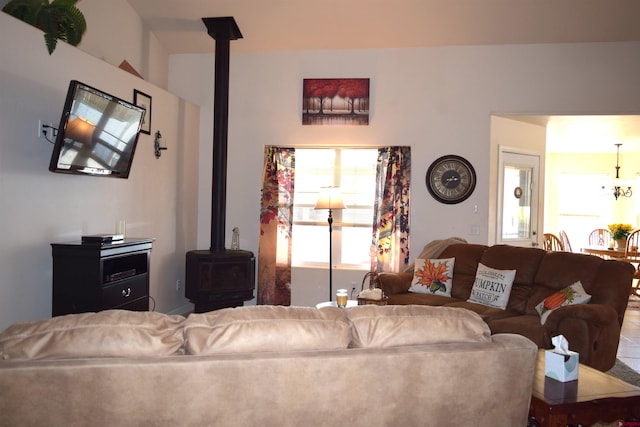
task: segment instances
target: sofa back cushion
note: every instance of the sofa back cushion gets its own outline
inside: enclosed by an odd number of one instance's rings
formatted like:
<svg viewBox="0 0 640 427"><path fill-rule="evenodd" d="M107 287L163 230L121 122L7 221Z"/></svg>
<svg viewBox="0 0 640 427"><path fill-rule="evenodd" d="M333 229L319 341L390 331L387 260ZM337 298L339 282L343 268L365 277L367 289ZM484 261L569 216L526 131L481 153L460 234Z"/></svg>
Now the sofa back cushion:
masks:
<svg viewBox="0 0 640 427"><path fill-rule="evenodd" d="M378 276L379 283L386 295L397 294L408 292L414 277L413 271L409 272L391 273L380 273Z"/></svg>
<svg viewBox="0 0 640 427"><path fill-rule="evenodd" d="M478 265L483 253L487 250L488 246L475 244L455 244L449 246L440 254L439 258L455 258L452 289L451 296L457 299L466 301L469 297L474 283Z"/></svg>
<svg viewBox="0 0 640 427"><path fill-rule="evenodd" d="M495 269L506 270L516 270L516 274L512 286L507 309L512 309L522 314L526 312L528 301L536 282L536 277L540 264L547 253L543 250L538 248L520 247L505 245L495 245L488 248L483 254L480 261L483 264Z"/></svg>
<svg viewBox="0 0 640 427"><path fill-rule="evenodd" d="M41 320L15 324L0 333L0 359L33 359L107 357L164 356L182 353L182 325L185 317L152 312L140 312L120 310L108 310L95 313L72 314Z"/></svg>
<svg viewBox="0 0 640 427"><path fill-rule="evenodd" d="M351 339L350 324L342 309L331 307L321 308L276 306L260 305L225 309L204 313L190 314L184 324L185 347L188 354L204 354L250 352L264 352L337 349L347 348Z"/></svg>
<svg viewBox="0 0 640 427"><path fill-rule="evenodd" d="M590 303L597 304L606 304L612 306L617 312L621 323L628 300L634 271L632 265L626 262L611 260L604 260L599 257L591 255L565 252L548 252L541 263L537 273L535 281L537 285L530 298L527 309L532 312L538 304L550 295L574 283L580 281L586 293L592 296Z"/></svg>
<svg viewBox="0 0 640 427"><path fill-rule="evenodd" d="M374 347L378 348L414 345L451 343L456 342L490 342L490 329L478 314L468 310L459 308L440 307L413 305L388 305L384 306L370 305L361 305L344 310L352 324L352 340L351 347L368 348Z"/></svg>

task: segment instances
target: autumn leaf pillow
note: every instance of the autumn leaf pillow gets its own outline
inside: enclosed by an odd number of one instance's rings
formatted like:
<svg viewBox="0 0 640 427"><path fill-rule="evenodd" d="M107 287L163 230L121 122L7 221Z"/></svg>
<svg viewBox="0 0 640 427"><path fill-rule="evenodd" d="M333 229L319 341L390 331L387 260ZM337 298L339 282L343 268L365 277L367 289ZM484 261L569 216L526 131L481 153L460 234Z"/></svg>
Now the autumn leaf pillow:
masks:
<svg viewBox="0 0 640 427"><path fill-rule="evenodd" d="M553 311L562 306L577 304L585 304L589 302L592 296L585 292L580 281L579 281L549 296L535 307L541 317L541 324L545 323L548 317Z"/></svg>
<svg viewBox="0 0 640 427"><path fill-rule="evenodd" d="M414 276L409 292L440 295L450 297L451 295L453 272L455 258L449 258L445 259L415 259Z"/></svg>

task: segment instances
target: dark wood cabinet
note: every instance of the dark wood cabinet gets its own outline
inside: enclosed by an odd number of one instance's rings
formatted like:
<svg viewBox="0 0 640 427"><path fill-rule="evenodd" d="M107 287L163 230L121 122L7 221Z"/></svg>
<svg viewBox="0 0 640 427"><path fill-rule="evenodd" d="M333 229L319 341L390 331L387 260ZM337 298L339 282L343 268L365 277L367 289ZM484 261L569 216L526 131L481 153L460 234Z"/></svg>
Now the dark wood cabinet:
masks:
<svg viewBox="0 0 640 427"><path fill-rule="evenodd" d="M52 315L56 316L73 313L92 312L110 309L122 309L138 311L149 311L149 265L153 239L129 238L118 242L102 244L89 244L81 242L59 243L52 243L53 268Z"/></svg>

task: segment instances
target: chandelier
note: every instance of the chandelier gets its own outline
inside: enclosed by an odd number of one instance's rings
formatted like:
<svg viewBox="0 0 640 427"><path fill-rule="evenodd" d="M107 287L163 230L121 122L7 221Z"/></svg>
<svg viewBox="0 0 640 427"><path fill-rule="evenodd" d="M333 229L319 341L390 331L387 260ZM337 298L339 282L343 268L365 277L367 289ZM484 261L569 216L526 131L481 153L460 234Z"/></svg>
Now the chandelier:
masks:
<svg viewBox="0 0 640 427"><path fill-rule="evenodd" d="M612 193L616 200L620 197L629 197L632 195L632 191L630 183L625 184L619 177L619 168L620 170L619 161L619 153L621 142L616 144L617 149L616 166L615 165L616 172L616 176L614 182L613 192ZM626 185L626 189L624 188Z"/></svg>

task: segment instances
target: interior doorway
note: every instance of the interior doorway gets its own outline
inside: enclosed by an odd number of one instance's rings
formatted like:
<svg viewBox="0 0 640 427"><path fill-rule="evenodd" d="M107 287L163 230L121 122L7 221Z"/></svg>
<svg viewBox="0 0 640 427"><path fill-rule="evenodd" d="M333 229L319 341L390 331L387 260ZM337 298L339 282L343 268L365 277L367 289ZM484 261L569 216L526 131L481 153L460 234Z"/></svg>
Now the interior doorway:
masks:
<svg viewBox="0 0 640 427"><path fill-rule="evenodd" d="M500 115L492 119L492 135L493 147L498 147L502 144L541 152L540 177L541 184L538 202L540 217L537 231L540 235L547 232L557 234L562 230L568 233L573 251L578 252L587 243L589 232L594 228L606 228L609 223L629 223L635 228L640 228L640 115ZM632 186L633 194L629 197L620 197L616 199L613 195L614 180L616 173L616 143L621 143L619 161L621 179ZM496 181L501 168L496 155L492 163ZM496 201L496 207L501 196L497 182L492 196ZM496 217L494 234L498 238L498 221ZM519 122L520 126L508 122ZM496 209L496 216L501 209ZM503 128L510 129L506 133Z"/></svg>

